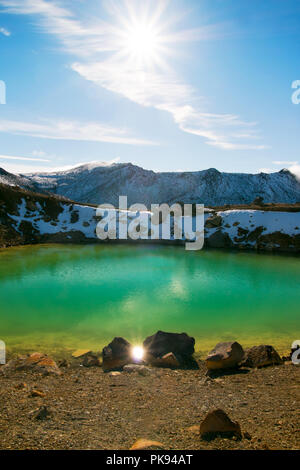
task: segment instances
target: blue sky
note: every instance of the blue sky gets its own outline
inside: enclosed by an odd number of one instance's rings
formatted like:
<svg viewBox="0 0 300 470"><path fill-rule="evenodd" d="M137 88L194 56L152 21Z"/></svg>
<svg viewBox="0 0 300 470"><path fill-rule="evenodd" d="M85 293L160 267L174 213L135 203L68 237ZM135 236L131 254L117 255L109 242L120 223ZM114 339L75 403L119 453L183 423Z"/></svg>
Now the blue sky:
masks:
<svg viewBox="0 0 300 470"><path fill-rule="evenodd" d="M299 60L300 50L300 1L294 0L148 0L107 0L0 0L0 79L6 83L6 105L0 104L0 165L8 170L21 172L62 168L90 161L109 161L131 162L149 169L165 171L198 170L213 167L223 171L245 172L274 171L287 167L299 173L299 142L300 106L292 103L292 82L300 78Z"/></svg>

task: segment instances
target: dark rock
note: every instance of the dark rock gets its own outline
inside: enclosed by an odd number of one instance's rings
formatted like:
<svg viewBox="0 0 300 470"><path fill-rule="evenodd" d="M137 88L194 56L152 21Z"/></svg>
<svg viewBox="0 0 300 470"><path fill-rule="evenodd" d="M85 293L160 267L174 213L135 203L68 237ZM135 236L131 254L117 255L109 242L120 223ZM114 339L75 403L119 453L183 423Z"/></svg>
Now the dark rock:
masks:
<svg viewBox="0 0 300 470"><path fill-rule="evenodd" d="M217 231L208 237L207 241L207 245L212 248L225 248L232 247L233 245L232 241L227 233L220 230Z"/></svg>
<svg viewBox="0 0 300 470"><path fill-rule="evenodd" d="M220 227L222 224L223 220L221 216L217 215L213 215L212 217L207 218L207 220L205 222L205 227L208 228L213 228Z"/></svg>
<svg viewBox="0 0 300 470"><path fill-rule="evenodd" d="M146 338L143 344L145 350L146 360L148 356L150 359L150 363L152 357L157 358L161 358L167 354L172 353L180 363L182 363L190 358L194 352L195 339L189 336L185 333L177 334L179 333L170 333L159 331L153 335Z"/></svg>
<svg viewBox="0 0 300 470"><path fill-rule="evenodd" d="M89 354L84 355L82 365L85 367L89 367L98 366L98 368L101 364L98 357L96 355L92 354L89 353Z"/></svg>
<svg viewBox="0 0 300 470"><path fill-rule="evenodd" d="M158 367L175 368L179 368L181 365L180 361L177 358L173 353L169 353L161 357L155 357L149 354L147 356L147 362L153 366Z"/></svg>
<svg viewBox="0 0 300 470"><path fill-rule="evenodd" d="M235 368L240 364L244 357L244 352L242 346L237 342L222 342L217 344L213 350L209 353L206 359L206 365L209 370Z"/></svg>
<svg viewBox="0 0 300 470"><path fill-rule="evenodd" d="M240 438L242 437L241 430L239 423L232 421L226 413L221 409L217 409L208 413L204 420L202 422L200 426L200 434L202 438L211 437L215 437L216 435L220 435L227 436L234 435Z"/></svg>
<svg viewBox="0 0 300 470"><path fill-rule="evenodd" d="M123 367L123 371L129 373L137 373L140 375L145 376L155 372L154 369L149 368L144 365L136 364L128 364Z"/></svg>
<svg viewBox="0 0 300 470"><path fill-rule="evenodd" d="M75 211L72 211L71 215L70 222L73 224L77 223L79 219L79 212L77 210L73 210Z"/></svg>
<svg viewBox="0 0 300 470"><path fill-rule="evenodd" d="M68 362L66 359L64 359L60 361L58 365L61 368L69 368L70 366L69 360Z"/></svg>
<svg viewBox="0 0 300 470"><path fill-rule="evenodd" d="M277 365L283 362L280 357L276 350L272 346L268 345L262 345L258 346L255 346L245 351L245 358L242 365L248 367L262 367L270 365Z"/></svg>
<svg viewBox="0 0 300 470"><path fill-rule="evenodd" d="M3 368L3 372L14 370L16 371L21 370L30 370L34 372L39 372L45 375L61 375L61 372L55 361L46 355L37 352L27 356L23 357L23 356L13 359L6 364Z"/></svg>
<svg viewBox="0 0 300 470"><path fill-rule="evenodd" d="M23 382L16 384L14 388L18 390L23 390L27 388L27 384Z"/></svg>
<svg viewBox="0 0 300 470"><path fill-rule="evenodd" d="M131 354L132 348L131 344L123 338L119 337L115 337L113 341L107 346L103 348L102 354L103 362L103 367L104 371L108 371L121 369L124 366L132 362Z"/></svg>
<svg viewBox="0 0 300 470"><path fill-rule="evenodd" d="M264 201L262 197L260 196L258 196L254 199L253 204L256 205L262 206L264 205Z"/></svg>
<svg viewBox="0 0 300 470"><path fill-rule="evenodd" d="M52 414L52 412L47 406L44 406L40 407L36 414L34 416L36 420L45 420L50 418Z"/></svg>

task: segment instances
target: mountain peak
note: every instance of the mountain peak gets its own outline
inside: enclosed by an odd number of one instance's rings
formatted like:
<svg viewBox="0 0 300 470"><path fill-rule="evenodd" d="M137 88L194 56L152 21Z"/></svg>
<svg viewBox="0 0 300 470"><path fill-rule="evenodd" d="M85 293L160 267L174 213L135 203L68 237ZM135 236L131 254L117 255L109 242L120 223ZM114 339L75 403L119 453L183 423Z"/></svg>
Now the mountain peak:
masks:
<svg viewBox="0 0 300 470"><path fill-rule="evenodd" d="M179 201L186 203L202 203L209 206L220 206L226 204L244 204L251 203L257 196L261 196L266 203L294 203L300 200L300 183L289 170L284 169L279 172L261 174L231 173L223 173L214 168L210 168L206 170L190 172L154 172L130 163L104 162L88 162L63 171L28 174L23 176L1 173L0 180L6 184L15 185L41 192L51 192L77 202L97 204L108 203L118 206L120 195L126 195L128 199L128 204L140 203L149 207L153 204L160 203L172 204Z"/></svg>

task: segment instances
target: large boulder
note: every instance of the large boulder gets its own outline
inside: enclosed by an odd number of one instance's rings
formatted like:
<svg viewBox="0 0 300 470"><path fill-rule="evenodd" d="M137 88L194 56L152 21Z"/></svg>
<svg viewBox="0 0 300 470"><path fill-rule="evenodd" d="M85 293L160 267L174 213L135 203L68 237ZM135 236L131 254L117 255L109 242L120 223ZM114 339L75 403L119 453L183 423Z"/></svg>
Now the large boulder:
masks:
<svg viewBox="0 0 300 470"><path fill-rule="evenodd" d="M171 361L173 367L180 363L181 364L190 359L194 352L195 339L189 336L185 333L177 334L179 333L171 333L159 331L157 333L146 338L143 344L145 351L146 361L152 363L159 358L164 358L165 363ZM173 355L168 354L173 352Z"/></svg>
<svg viewBox="0 0 300 470"><path fill-rule="evenodd" d="M117 370L132 362L131 354L132 348L131 344L128 341L121 337L115 337L113 341L107 346L103 348L102 355L103 362L102 364L104 371Z"/></svg>
<svg viewBox="0 0 300 470"><path fill-rule="evenodd" d="M243 362L243 366L250 367L250 368L261 367L272 365L278 365L283 363L279 355L272 345L259 345L259 346L255 346L246 350L245 353L245 358Z"/></svg>
<svg viewBox="0 0 300 470"><path fill-rule="evenodd" d="M213 437L216 435L228 435L233 434L240 438L241 436L241 429L239 423L232 421L226 413L221 409L217 409L208 413L204 420L202 422L200 426L200 433L201 437Z"/></svg>
<svg viewBox="0 0 300 470"><path fill-rule="evenodd" d="M229 248L233 246L233 243L228 234L228 233L224 232L220 230L217 230L217 231L210 235L207 239L207 245L212 248Z"/></svg>
<svg viewBox="0 0 300 470"><path fill-rule="evenodd" d="M225 369L236 368L240 364L244 357L244 351L241 345L237 342L219 342L215 347L208 355L206 359L206 365L209 370L221 369Z"/></svg>
<svg viewBox="0 0 300 470"><path fill-rule="evenodd" d="M4 373L11 371L19 371L23 370L42 373L44 375L61 375L61 372L55 361L47 355L40 353L36 352L27 356L21 356L16 359L11 360L0 370Z"/></svg>

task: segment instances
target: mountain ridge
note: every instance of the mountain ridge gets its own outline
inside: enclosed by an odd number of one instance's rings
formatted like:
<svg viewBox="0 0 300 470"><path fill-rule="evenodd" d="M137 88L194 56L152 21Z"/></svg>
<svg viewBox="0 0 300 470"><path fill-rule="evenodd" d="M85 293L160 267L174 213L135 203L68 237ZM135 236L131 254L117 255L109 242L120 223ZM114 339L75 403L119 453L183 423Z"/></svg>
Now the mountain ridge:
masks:
<svg viewBox="0 0 300 470"><path fill-rule="evenodd" d="M21 187L44 193L53 193L76 201L95 204L108 203L118 206L119 195L127 195L129 205L136 203L142 203L148 207L155 203L166 203L171 204L176 202L193 203L202 203L206 205L218 206L228 204L250 204L255 198L260 197L267 203L288 203L292 204L300 201L300 182L294 174L285 169L270 174L266 173L260 173L254 174L221 172L213 167L206 170L183 172L156 172L152 170L146 170L139 166L129 163L114 163L110 164L91 162L65 170L50 172L23 173L19 175L14 175L3 170L6 174L2 174L0 169L0 181L9 184L15 184Z"/></svg>

